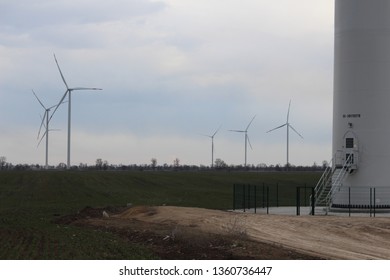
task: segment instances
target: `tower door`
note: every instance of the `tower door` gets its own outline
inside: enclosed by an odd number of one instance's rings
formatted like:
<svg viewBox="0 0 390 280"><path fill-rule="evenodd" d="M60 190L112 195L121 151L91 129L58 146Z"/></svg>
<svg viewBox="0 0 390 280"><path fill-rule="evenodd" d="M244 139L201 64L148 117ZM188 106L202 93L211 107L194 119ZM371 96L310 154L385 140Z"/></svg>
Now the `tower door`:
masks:
<svg viewBox="0 0 390 280"><path fill-rule="evenodd" d="M348 169L352 171L352 170L356 170L358 165L358 144L357 137L351 132L347 132L344 138L344 145L343 150L344 162Z"/></svg>

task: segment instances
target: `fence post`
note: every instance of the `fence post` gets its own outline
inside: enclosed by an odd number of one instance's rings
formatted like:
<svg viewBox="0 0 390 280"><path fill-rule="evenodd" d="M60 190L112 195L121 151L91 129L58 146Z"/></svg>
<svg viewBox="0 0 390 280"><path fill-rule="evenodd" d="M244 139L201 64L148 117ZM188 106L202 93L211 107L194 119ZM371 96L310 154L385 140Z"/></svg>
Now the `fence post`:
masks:
<svg viewBox="0 0 390 280"><path fill-rule="evenodd" d="M235 211L235 207L236 197L236 184L233 184L233 211Z"/></svg>
<svg viewBox="0 0 390 280"><path fill-rule="evenodd" d="M243 184L243 208L245 213L246 211L245 206L246 208L246 195L245 188L245 184Z"/></svg>
<svg viewBox="0 0 390 280"><path fill-rule="evenodd" d="M269 214L269 186L267 186L267 214Z"/></svg>
<svg viewBox="0 0 390 280"><path fill-rule="evenodd" d="M350 186L348 190L349 200L349 206L348 204L349 212L349 217L351 217L351 188Z"/></svg>
<svg viewBox="0 0 390 280"><path fill-rule="evenodd" d="M297 216L301 215L300 214L300 187L297 187L296 200L296 204L297 210L296 208Z"/></svg>
<svg viewBox="0 0 390 280"><path fill-rule="evenodd" d="M257 211L257 185L254 185L254 212L256 215Z"/></svg>
<svg viewBox="0 0 390 280"><path fill-rule="evenodd" d="M248 199L247 202L248 210L252 209L251 208L251 186L252 185L248 184L248 193L247 191L248 195Z"/></svg>
<svg viewBox="0 0 390 280"><path fill-rule="evenodd" d="M265 183L263 183L262 194L262 208L265 208Z"/></svg>
<svg viewBox="0 0 390 280"><path fill-rule="evenodd" d="M369 214L370 212L370 217L372 217L372 188L370 188L370 207Z"/></svg>
<svg viewBox="0 0 390 280"><path fill-rule="evenodd" d="M373 195L374 195L373 199L374 205L374 217L376 217L376 188L373 189L374 193Z"/></svg>
<svg viewBox="0 0 390 280"><path fill-rule="evenodd" d="M312 207L312 212L311 210L313 217L315 214L315 189L314 187L310 188L312 189L311 197L312 197L311 203Z"/></svg>
<svg viewBox="0 0 390 280"><path fill-rule="evenodd" d="M307 207L307 193L306 184L305 182L304 189L304 206Z"/></svg>

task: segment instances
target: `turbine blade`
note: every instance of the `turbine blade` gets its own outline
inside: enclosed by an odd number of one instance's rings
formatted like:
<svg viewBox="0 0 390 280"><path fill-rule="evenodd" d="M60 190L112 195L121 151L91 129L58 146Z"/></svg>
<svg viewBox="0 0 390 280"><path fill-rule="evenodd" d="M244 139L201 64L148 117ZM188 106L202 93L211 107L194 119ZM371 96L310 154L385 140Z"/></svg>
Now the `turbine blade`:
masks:
<svg viewBox="0 0 390 280"><path fill-rule="evenodd" d="M205 137L211 138L212 136L204 134L198 134Z"/></svg>
<svg viewBox="0 0 390 280"><path fill-rule="evenodd" d="M267 133L271 132L278 129L283 127L287 125L287 123L284 124L279 126L266 132Z"/></svg>
<svg viewBox="0 0 390 280"><path fill-rule="evenodd" d="M66 86L66 87L69 91L69 88L64 77L58 62L55 54L54 53L54 58L56 63L61 76L63 81Z"/></svg>
<svg viewBox="0 0 390 280"><path fill-rule="evenodd" d="M52 106L48 108L47 107L47 111L49 111L54 108L58 106L56 105L54 105ZM64 101L63 103L65 103Z"/></svg>
<svg viewBox="0 0 390 280"><path fill-rule="evenodd" d="M58 104L56 105L54 105L46 109L48 111L49 111L54 108L58 106ZM64 104L69 102L68 101L64 101L60 104Z"/></svg>
<svg viewBox="0 0 390 280"><path fill-rule="evenodd" d="M289 121L289 116L290 112L291 100L290 100L288 109L287 118L287 124Z"/></svg>
<svg viewBox="0 0 390 280"><path fill-rule="evenodd" d="M249 127L255 118L257 116L255 115L250 122L246 128L245 132L246 131L247 131Z"/></svg>
<svg viewBox="0 0 390 280"><path fill-rule="evenodd" d="M38 144L37 145L37 149L45 136L47 132L45 130L45 132L42 136Z"/></svg>
<svg viewBox="0 0 390 280"><path fill-rule="evenodd" d="M222 126L221 124L220 126L215 132L212 136L213 137L218 133Z"/></svg>
<svg viewBox="0 0 390 280"><path fill-rule="evenodd" d="M304 139L302 135L295 130L293 126L289 124L289 127L298 135L303 139Z"/></svg>
<svg viewBox="0 0 390 280"><path fill-rule="evenodd" d="M249 139L249 135L247 135L247 140L249 145L251 149L252 151L253 149L251 143Z"/></svg>
<svg viewBox="0 0 390 280"><path fill-rule="evenodd" d="M44 120L45 121L46 114L47 116L47 111L45 111L45 113L43 117L41 115L41 122L40 127L38 133L37 139L39 138L42 128L43 127L47 128L46 127Z"/></svg>
<svg viewBox="0 0 390 280"><path fill-rule="evenodd" d="M235 132L244 133L247 131L239 130L230 130L228 131Z"/></svg>
<svg viewBox="0 0 390 280"><path fill-rule="evenodd" d="M40 100L34 91L33 89L32 91L33 93L36 98L43 108L46 109L46 108Z"/></svg>
<svg viewBox="0 0 390 280"><path fill-rule="evenodd" d="M103 90L100 88L91 88L81 87L78 87L70 89L71 90Z"/></svg>
<svg viewBox="0 0 390 280"><path fill-rule="evenodd" d="M69 91L68 88L65 92L65 93L58 104L56 105L54 110L49 119L49 123L50 121L60 105L64 103L64 100Z"/></svg>

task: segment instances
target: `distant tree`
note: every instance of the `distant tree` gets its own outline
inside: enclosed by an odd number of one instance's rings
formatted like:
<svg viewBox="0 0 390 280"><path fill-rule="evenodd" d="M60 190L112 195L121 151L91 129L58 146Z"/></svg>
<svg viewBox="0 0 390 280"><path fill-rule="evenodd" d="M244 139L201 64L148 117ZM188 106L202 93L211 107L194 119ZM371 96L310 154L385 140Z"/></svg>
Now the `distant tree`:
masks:
<svg viewBox="0 0 390 280"><path fill-rule="evenodd" d="M322 163L323 170L324 169L326 169L329 165L329 164L325 159Z"/></svg>
<svg viewBox="0 0 390 280"><path fill-rule="evenodd" d="M5 169L6 164L7 164L6 160L7 160L5 156L0 156L0 168L1 170Z"/></svg>
<svg viewBox="0 0 390 280"><path fill-rule="evenodd" d="M109 166L109 164L107 160L104 160L102 166L103 170L107 170Z"/></svg>
<svg viewBox="0 0 390 280"><path fill-rule="evenodd" d="M156 158L152 158L151 161L151 165L153 170L155 170L157 166L157 159Z"/></svg>
<svg viewBox="0 0 390 280"><path fill-rule="evenodd" d="M177 168L180 166L180 162L179 158L175 158L173 164L174 167Z"/></svg>
<svg viewBox="0 0 390 280"><path fill-rule="evenodd" d="M219 169L222 168L226 168L227 166L227 165L222 159L218 158L215 160L215 168Z"/></svg>
<svg viewBox="0 0 390 280"><path fill-rule="evenodd" d="M99 159L96 159L96 163L95 164L96 168L100 170L101 169L102 169L103 164L103 160L101 158L97 158Z"/></svg>
<svg viewBox="0 0 390 280"><path fill-rule="evenodd" d="M267 164L263 163L261 163L257 165L257 169L262 170L268 169L267 168Z"/></svg>
<svg viewBox="0 0 390 280"><path fill-rule="evenodd" d="M66 164L64 163L60 163L57 167L57 169L66 169Z"/></svg>

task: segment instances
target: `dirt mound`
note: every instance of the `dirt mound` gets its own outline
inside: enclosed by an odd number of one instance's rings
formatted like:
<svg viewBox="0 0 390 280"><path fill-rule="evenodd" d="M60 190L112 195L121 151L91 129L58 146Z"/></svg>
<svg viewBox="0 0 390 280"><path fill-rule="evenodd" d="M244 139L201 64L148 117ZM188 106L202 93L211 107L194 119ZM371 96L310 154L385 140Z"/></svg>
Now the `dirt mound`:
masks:
<svg viewBox="0 0 390 280"><path fill-rule="evenodd" d="M102 218L101 213L102 209L98 209L100 216L94 216L95 210L85 209L72 223L82 226L100 227L120 234L131 242L141 243L149 246L163 259L252 259L315 259L319 258L332 259L390 259L390 219L384 218L358 218L322 216L290 216L237 213L197 208L164 206L156 207L138 206L111 213L109 218Z"/></svg>
<svg viewBox="0 0 390 280"><path fill-rule="evenodd" d="M74 222L78 220L81 220L93 218L104 218L104 212L108 214L109 216L115 214L117 214L129 208L125 207L119 207L109 206L102 208L93 208L88 206L74 214L72 214L60 217L54 220L55 223L60 224L69 224Z"/></svg>
<svg viewBox="0 0 390 280"><path fill-rule="evenodd" d="M125 210L121 213L116 216L122 219L126 219L133 218L138 215L142 215L151 216L157 213L157 209L156 207L144 206L137 206L135 207L131 207Z"/></svg>
<svg viewBox="0 0 390 280"><path fill-rule="evenodd" d="M130 242L134 244L139 244L152 250L156 256L162 259L202 259L207 260L216 259L220 260L228 259L318 259L318 258L279 246L250 240L243 231L239 231L228 234L221 234L201 228L198 219L202 220L204 215L212 215L212 213L226 213L221 211L193 208L136 206L137 207L111 209L107 208L96 208L86 207L75 214L60 218L57 222L113 232ZM178 222L173 212L187 217ZM109 218L102 217L102 211L109 211Z"/></svg>

